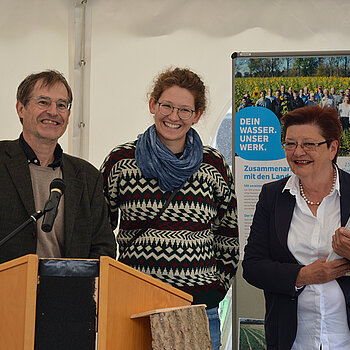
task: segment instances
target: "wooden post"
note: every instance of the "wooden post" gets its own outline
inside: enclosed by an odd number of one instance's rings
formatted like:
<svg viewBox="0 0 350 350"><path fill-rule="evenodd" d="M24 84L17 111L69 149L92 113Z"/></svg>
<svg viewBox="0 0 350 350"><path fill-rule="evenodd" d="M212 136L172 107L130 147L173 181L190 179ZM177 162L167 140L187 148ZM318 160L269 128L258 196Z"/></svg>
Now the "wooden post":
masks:
<svg viewBox="0 0 350 350"><path fill-rule="evenodd" d="M148 312L132 315L131 318L136 318L149 316L152 336L152 350L169 350L173 349L192 350L212 350L212 345L209 333L209 324L205 309L206 305L194 305L190 306L178 307L153 310Z"/></svg>

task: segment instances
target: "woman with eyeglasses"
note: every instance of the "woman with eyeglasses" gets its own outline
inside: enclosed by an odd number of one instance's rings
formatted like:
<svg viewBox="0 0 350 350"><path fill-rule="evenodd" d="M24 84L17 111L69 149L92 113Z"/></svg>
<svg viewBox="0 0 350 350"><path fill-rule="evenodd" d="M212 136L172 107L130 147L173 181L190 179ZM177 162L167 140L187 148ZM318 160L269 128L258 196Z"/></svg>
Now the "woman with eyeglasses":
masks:
<svg viewBox="0 0 350 350"><path fill-rule="evenodd" d="M163 71L155 80L154 85L149 97L149 110L154 119L154 124L150 127L134 141L118 146L107 156L101 168L105 183L105 195L109 208L110 220L114 230L119 222L117 240L119 247L119 261L161 280L192 295L194 304L206 304L213 349L220 349L220 325L218 315L218 306L229 288L236 271L239 257L236 199L232 174L226 161L218 151L208 146L203 146L200 136L192 127L199 121L206 109L206 88L200 77L188 69L176 68Z"/></svg>
<svg viewBox="0 0 350 350"><path fill-rule="evenodd" d="M262 187L245 251L243 263L243 276L251 285L264 290L266 304L265 329L267 349L290 350L350 349L349 313L350 309L350 277L344 277L350 270L350 231L343 229L350 215L350 175L337 167L336 163L340 140L341 128L336 109L316 106L309 106L294 110L282 117L284 146L287 161L293 174L287 178L266 184ZM335 260L327 261L327 257L333 251L339 255Z"/></svg>

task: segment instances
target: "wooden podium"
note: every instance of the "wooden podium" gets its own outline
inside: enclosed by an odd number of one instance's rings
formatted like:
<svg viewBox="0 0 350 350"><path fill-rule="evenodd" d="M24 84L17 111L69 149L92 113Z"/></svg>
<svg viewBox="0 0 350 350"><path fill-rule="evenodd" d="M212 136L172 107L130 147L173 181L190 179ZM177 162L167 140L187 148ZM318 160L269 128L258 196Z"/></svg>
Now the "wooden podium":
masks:
<svg viewBox="0 0 350 350"><path fill-rule="evenodd" d="M146 312L150 310L190 305L192 301L192 296L108 257L101 257L99 261L99 273L95 296L96 301L97 337L97 350L152 350L149 319L145 318L131 319L131 315ZM39 293L41 298L46 294L38 292L38 285L44 284L39 272L39 258L35 255L27 255L0 265L0 350L30 350L37 349L36 337L39 332L38 327L45 323L38 323L39 316L45 315L45 309L40 309L40 315L36 315L38 308ZM74 266L74 261L85 261L77 259L68 259ZM45 302L49 305L51 299L46 297ZM95 341L90 349L96 350ZM64 283L64 278L60 277L60 283ZM70 310L67 310L66 315L70 316ZM66 305L60 305L63 310ZM91 331L95 334L95 328ZM64 350L70 350L67 346ZM85 346L83 350L89 350ZM58 288L57 293L61 293ZM75 345L74 350L78 350Z"/></svg>

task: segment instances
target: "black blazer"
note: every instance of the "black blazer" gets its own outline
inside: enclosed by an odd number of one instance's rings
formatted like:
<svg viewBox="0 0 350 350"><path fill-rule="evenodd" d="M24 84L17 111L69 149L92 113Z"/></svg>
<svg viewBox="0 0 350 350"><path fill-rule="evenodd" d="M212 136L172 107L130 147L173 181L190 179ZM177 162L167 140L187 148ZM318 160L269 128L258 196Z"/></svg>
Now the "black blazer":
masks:
<svg viewBox="0 0 350 350"><path fill-rule="evenodd" d="M99 171L89 163L79 158L63 154L62 165L63 177L66 185L64 205L64 250L63 257L72 258L99 258L102 254L115 258L116 251L115 239L109 223L106 205L103 194L102 177ZM18 141L0 141L0 240L24 222L35 212L35 208L30 173L27 159ZM3 245L0 249L0 263L28 254L36 254L36 223L32 223Z"/></svg>
<svg viewBox="0 0 350 350"><path fill-rule="evenodd" d="M289 350L292 346L297 332L297 296L303 291L295 292L295 285L298 273L301 267L289 250L287 244L287 238L295 204L295 197L287 191L281 192L289 178L285 178L280 180L266 184L262 188L257 205L243 260L243 276L251 285L264 290L266 306L265 325L265 334L268 349ZM340 191L341 223L344 227L350 213L350 174L339 169L340 179ZM337 279L345 297L347 308L348 323L350 324L350 276Z"/></svg>

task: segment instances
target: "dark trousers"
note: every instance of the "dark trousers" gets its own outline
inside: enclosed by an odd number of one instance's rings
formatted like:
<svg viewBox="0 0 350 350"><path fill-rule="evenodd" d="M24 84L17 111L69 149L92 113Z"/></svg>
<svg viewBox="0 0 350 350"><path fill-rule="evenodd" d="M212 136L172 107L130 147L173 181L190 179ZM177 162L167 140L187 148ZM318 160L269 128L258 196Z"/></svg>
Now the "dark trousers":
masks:
<svg viewBox="0 0 350 350"><path fill-rule="evenodd" d="M349 127L349 118L347 117L340 117L341 124L342 126L342 130L347 130Z"/></svg>

